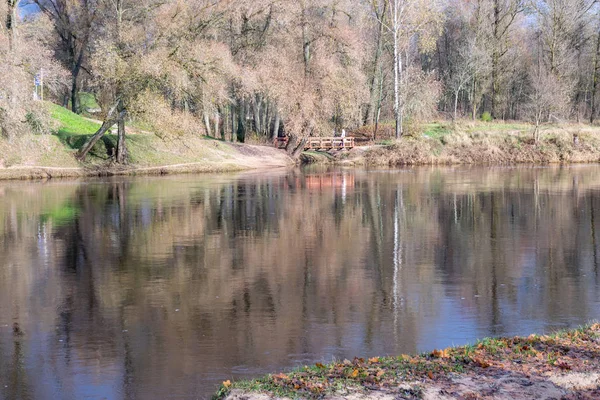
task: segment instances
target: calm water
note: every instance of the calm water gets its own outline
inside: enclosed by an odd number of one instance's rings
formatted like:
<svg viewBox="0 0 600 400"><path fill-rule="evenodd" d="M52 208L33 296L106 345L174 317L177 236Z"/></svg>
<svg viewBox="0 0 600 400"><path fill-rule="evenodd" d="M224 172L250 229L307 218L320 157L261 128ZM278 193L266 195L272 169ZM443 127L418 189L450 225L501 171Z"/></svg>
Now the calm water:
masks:
<svg viewBox="0 0 600 400"><path fill-rule="evenodd" d="M0 183L0 399L194 399L210 397L219 381L262 375L299 365L362 356L408 353L475 341L476 337L542 332L581 324L600 316L600 166L582 166L570 168L464 168L375 171L348 170L279 172L254 174L28 183ZM13 335L13 323L20 324L23 336Z"/></svg>

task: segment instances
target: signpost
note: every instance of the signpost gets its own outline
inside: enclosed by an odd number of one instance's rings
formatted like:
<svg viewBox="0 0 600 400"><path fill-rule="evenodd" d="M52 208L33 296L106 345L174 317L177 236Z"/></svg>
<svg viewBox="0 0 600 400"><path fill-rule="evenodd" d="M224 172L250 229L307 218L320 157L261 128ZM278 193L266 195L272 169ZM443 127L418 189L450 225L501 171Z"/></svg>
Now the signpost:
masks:
<svg viewBox="0 0 600 400"><path fill-rule="evenodd" d="M35 87L34 98L36 100L41 99L43 102L44 98L44 71L42 67L39 74L34 75L34 83ZM40 88L39 93L38 92L38 87Z"/></svg>

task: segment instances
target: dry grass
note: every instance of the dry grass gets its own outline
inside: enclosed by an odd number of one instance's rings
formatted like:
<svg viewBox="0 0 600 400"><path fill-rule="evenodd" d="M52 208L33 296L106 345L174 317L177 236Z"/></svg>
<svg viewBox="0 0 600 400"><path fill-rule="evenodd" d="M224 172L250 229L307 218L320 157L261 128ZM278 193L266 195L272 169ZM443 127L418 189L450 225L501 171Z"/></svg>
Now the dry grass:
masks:
<svg viewBox="0 0 600 400"><path fill-rule="evenodd" d="M441 134L437 134L432 137L425 135L418 137L406 137L387 145L372 149L364 155L365 163L371 165L387 165L392 166L405 165L490 164L514 164L533 163L538 164L561 163L594 163L600 161L600 128L581 125L545 126L542 131L540 141L536 144L532 139L532 127L527 125L509 124L463 124L454 126Z"/></svg>
<svg viewBox="0 0 600 400"><path fill-rule="evenodd" d="M174 122L164 117L163 122L174 128L164 135L157 135L129 126L127 135L128 165L120 166L114 164L111 155L116 147L117 137L112 134L105 135L92 149L83 164L76 160L75 153L98 128L101 122L87 119L55 104L47 103L48 112L53 120L53 134L44 134L22 133L14 136L9 140L0 136L0 179L34 179L60 177L185 173L235 171L250 169L285 167L295 164L285 153L270 146L256 146L235 144L201 136L189 119L180 119L180 124L175 126Z"/></svg>
<svg viewBox="0 0 600 400"><path fill-rule="evenodd" d="M218 172L268 168L288 167L295 163L282 151L272 147L235 144L193 136L185 136L164 140L150 134L137 134L128 136L129 166L116 166L107 154L106 142L100 141L97 147L86 163L80 163L73 157L77 146L71 146L58 136L52 135L24 135L10 141L0 138L0 179L42 179L64 177L120 175L159 175L180 173ZM114 138L108 137L107 142Z"/></svg>

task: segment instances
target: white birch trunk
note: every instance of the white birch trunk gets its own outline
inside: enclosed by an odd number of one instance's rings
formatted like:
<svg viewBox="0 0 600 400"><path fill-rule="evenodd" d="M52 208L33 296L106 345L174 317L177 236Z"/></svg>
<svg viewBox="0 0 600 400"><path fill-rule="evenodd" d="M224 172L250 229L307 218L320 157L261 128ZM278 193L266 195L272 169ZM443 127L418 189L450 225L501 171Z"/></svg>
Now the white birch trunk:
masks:
<svg viewBox="0 0 600 400"><path fill-rule="evenodd" d="M399 31L399 0L394 0L393 11L393 25L394 47L394 101L395 125L395 136L397 140L401 135L401 122L399 94L400 67L401 61L398 41L399 41L398 35Z"/></svg>

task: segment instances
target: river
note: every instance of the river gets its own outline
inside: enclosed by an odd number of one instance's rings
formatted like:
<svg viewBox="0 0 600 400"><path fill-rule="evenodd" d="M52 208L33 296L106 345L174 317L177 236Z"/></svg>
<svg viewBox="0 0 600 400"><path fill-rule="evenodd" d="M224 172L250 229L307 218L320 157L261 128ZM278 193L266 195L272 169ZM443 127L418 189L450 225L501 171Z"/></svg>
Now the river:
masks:
<svg viewBox="0 0 600 400"><path fill-rule="evenodd" d="M0 183L0 399L208 399L221 381L251 377L333 359L410 353L472 342L481 337L549 332L600 318L600 166L565 167L423 168L396 170L313 169L235 174Z"/></svg>

